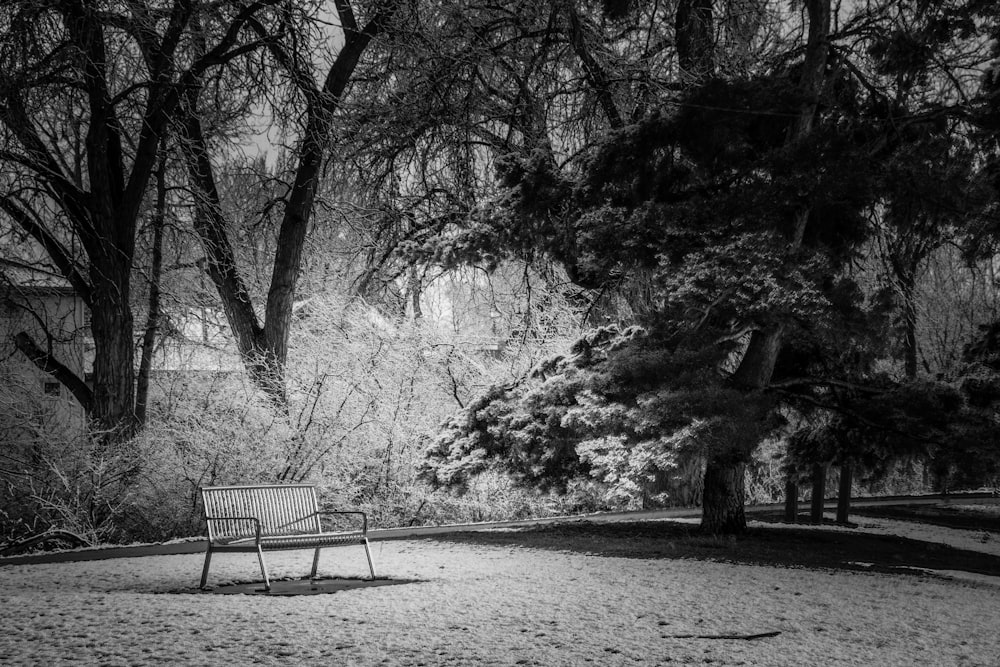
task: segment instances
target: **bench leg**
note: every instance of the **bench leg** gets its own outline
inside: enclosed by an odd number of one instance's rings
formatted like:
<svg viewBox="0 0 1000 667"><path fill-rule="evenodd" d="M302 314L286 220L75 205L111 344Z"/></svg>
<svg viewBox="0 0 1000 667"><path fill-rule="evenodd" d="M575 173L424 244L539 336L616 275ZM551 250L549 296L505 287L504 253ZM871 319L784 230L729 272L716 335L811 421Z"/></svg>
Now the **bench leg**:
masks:
<svg viewBox="0 0 1000 667"><path fill-rule="evenodd" d="M259 561L264 581L264 590L270 592L270 584L265 562L263 552L260 546L258 545L257 549Z"/></svg>
<svg viewBox="0 0 1000 667"><path fill-rule="evenodd" d="M321 550L318 546L315 550L313 562L310 577L314 579L317 575L319 559L320 559L320 552Z"/></svg>
<svg viewBox="0 0 1000 667"><path fill-rule="evenodd" d="M371 556L369 543L367 538L364 538L364 546L368 563L370 569L371 577L374 580L376 576Z"/></svg>
<svg viewBox="0 0 1000 667"><path fill-rule="evenodd" d="M200 589L205 589L207 581L212 553L210 546L206 551L205 559L200 584Z"/></svg>

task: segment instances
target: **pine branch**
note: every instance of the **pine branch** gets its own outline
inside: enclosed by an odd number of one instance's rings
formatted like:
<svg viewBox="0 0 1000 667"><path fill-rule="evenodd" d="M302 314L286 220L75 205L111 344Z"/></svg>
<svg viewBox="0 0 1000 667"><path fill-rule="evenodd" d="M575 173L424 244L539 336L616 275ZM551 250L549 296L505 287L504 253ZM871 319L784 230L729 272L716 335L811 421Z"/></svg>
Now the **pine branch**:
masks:
<svg viewBox="0 0 1000 667"><path fill-rule="evenodd" d="M868 386L831 378L814 378L804 377L802 378L795 378L771 383L765 388L779 390L800 387L831 386L872 395L877 395L884 394L889 388L883 388Z"/></svg>

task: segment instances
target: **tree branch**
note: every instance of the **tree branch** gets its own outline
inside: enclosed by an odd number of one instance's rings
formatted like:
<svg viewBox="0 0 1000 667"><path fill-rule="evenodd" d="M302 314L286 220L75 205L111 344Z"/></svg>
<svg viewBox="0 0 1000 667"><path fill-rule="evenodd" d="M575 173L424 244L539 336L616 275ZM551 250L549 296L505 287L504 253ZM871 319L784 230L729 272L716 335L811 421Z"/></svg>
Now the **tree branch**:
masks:
<svg viewBox="0 0 1000 667"><path fill-rule="evenodd" d="M335 5L341 21L341 25L345 35L345 42L348 38L347 33L357 33L358 29L358 25L349 0L335 0Z"/></svg>
<svg viewBox="0 0 1000 667"><path fill-rule="evenodd" d="M261 328L253 309L250 295L238 272L235 254L226 232L226 224L221 209L220 199L206 142L196 107L197 91L191 90L189 94L188 106L183 127L185 135L182 146L189 177L196 189L194 223L195 229L202 241L208 259L207 272L218 290L226 313L239 347L244 355L252 355L259 342Z"/></svg>
<svg viewBox="0 0 1000 667"><path fill-rule="evenodd" d="M15 345L37 368L50 375L68 388L87 413L91 412L93 405L93 394L90 388L71 370L55 358L51 353L41 349L37 345L26 332L20 332L13 337Z"/></svg>
<svg viewBox="0 0 1000 667"><path fill-rule="evenodd" d="M0 120L8 127L27 153L29 159L17 159L18 163L28 168L50 187L67 212L83 233L91 233L93 229L90 217L89 196L77 187L63 171L46 146L33 125L19 93L15 91L7 93L7 105L0 106Z"/></svg>
<svg viewBox="0 0 1000 667"><path fill-rule="evenodd" d="M806 394L791 392L780 388L775 390L794 399L801 400L814 406L828 411L838 413L854 420L858 423L874 430L886 433L891 433L923 443L934 444L939 442L932 438L904 431L888 425L878 423L844 406L825 402Z"/></svg>
<svg viewBox="0 0 1000 667"><path fill-rule="evenodd" d="M565 4L569 20L570 32L569 37L574 51L580 59L588 81L596 94L612 129L618 129L624 125L622 117L612 96L610 79L604 70L587 48L584 31L580 18L572 2Z"/></svg>
<svg viewBox="0 0 1000 667"><path fill-rule="evenodd" d="M390 16L392 9L378 13L362 30L346 42L328 72L319 98L307 103L307 121L298 152L298 163L294 181L286 199L285 209L278 235L277 247L265 309L264 336L278 364L283 366L287 355L288 331L304 241L311 215L334 114L339 107L342 96L364 51L368 45L384 28Z"/></svg>
<svg viewBox="0 0 1000 667"><path fill-rule="evenodd" d="M835 379L827 378L794 378L777 382L773 382L767 385L766 389L778 390L799 387L830 386L849 390L871 395L879 395L885 393L888 389L872 387Z"/></svg>
<svg viewBox="0 0 1000 667"><path fill-rule="evenodd" d="M92 302L92 296L90 284L80 271L77 265L63 245L30 213L27 208L14 202L10 196L0 197L0 209L8 215L43 248L63 275L70 283L74 290L89 307Z"/></svg>

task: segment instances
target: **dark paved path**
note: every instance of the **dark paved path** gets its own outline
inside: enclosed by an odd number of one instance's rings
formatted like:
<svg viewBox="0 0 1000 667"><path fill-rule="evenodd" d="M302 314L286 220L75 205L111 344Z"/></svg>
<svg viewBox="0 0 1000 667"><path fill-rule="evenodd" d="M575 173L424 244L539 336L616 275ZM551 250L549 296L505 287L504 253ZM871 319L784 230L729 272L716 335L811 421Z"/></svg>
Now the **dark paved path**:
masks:
<svg viewBox="0 0 1000 667"><path fill-rule="evenodd" d="M686 518L700 518L700 508L675 508L671 509L603 513L586 515L481 523L402 527L369 530L370 541L413 538L443 534L529 527L533 526L577 522L610 523ZM0 566L8 565L55 563L164 555L203 553L207 547L205 539L185 542L78 550L0 557ZM900 496L852 499L852 507L949 503L954 504L967 504L1000 502L991 493L969 493L944 496ZM773 512L783 510L783 504L747 506L747 514ZM836 509L836 499L826 501L826 509Z"/></svg>

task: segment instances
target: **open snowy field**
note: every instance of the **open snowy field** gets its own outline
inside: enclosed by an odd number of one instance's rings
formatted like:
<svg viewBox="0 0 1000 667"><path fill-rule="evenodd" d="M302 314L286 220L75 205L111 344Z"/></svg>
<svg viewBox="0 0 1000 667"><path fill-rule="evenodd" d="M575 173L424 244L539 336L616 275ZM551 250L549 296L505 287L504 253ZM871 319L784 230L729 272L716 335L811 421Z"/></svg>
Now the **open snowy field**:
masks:
<svg viewBox="0 0 1000 667"><path fill-rule="evenodd" d="M517 546L423 539L373 543L378 574L415 582L303 596L215 595L194 592L202 564L202 555L159 556L74 563L0 566L0 665L288 664L293 665L623 665L642 664L939 666L958 665L1000 666L1000 582L989 577L945 579L931 576L774 567L674 558L635 559ZM987 540L972 532L866 518L863 530L906 535L1000 555L996 535ZM255 580L259 575L253 554L224 554L214 557L210 583ZM362 548L325 550L320 573L359 577L367 571ZM298 576L309 570L311 551L275 553L268 560L276 576ZM725 637L768 634L754 639Z"/></svg>

